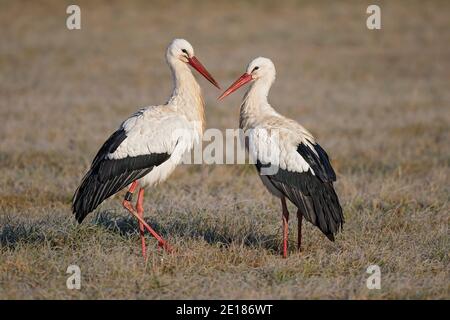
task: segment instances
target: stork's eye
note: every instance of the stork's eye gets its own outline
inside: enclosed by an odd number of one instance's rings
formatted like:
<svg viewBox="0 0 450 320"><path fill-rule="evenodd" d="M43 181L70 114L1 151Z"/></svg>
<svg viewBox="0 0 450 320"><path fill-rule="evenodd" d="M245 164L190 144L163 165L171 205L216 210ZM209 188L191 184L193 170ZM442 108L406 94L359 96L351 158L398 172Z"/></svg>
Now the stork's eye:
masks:
<svg viewBox="0 0 450 320"><path fill-rule="evenodd" d="M253 72L259 69L259 67L257 66L253 68L252 72Z"/></svg>
<svg viewBox="0 0 450 320"><path fill-rule="evenodd" d="M182 52L186 54L188 54L187 50L186 49L182 49Z"/></svg>

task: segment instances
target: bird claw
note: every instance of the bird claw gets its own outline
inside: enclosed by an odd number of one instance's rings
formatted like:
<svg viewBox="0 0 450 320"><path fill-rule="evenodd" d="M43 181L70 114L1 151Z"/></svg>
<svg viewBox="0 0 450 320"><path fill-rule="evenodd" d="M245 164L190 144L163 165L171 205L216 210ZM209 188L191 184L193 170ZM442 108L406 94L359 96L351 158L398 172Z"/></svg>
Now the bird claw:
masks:
<svg viewBox="0 0 450 320"><path fill-rule="evenodd" d="M158 247L165 250L166 252L171 253L173 252L173 249L165 242L158 242Z"/></svg>

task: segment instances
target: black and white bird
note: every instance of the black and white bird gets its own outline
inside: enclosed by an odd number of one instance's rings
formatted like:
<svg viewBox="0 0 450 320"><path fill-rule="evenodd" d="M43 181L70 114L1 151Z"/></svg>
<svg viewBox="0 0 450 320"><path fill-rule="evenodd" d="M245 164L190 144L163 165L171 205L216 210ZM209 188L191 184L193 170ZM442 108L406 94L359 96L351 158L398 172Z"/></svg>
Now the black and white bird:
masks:
<svg viewBox="0 0 450 320"><path fill-rule="evenodd" d="M281 199L283 231L283 256L287 258L288 228L289 215L285 198L289 199L298 209L297 213L298 221L298 250L301 250L301 231L303 218L319 228L333 242L334 236L343 225L344 221L342 209L333 186L336 176L327 154L308 131L295 121L284 117L272 108L268 101L268 94L276 75L275 67L270 59L260 57L253 60L248 66L245 73L228 88L218 99L222 99L247 83L252 83L243 99L240 109L240 127L245 132L247 137L246 147L254 161L263 183L272 194Z"/></svg>
<svg viewBox="0 0 450 320"><path fill-rule="evenodd" d="M72 208L76 218L79 223L103 201L124 188L130 186L129 190L123 201L123 205L139 222L143 257L147 256L144 234L144 227L157 239L159 245L170 252L170 248L163 238L154 231L143 219L143 209L144 189L163 181L170 175L182 160L184 155L192 149L195 143L201 140L205 124L204 113L204 103L200 87L193 75L189 66L195 69L220 90L219 85L194 55L194 50L190 43L183 39L175 39L169 45L166 52L166 60L171 70L174 86L172 94L167 103L163 105L144 107L121 124L117 131L112 134L101 147L73 197ZM138 186L140 186L136 207L131 204L132 196Z"/></svg>

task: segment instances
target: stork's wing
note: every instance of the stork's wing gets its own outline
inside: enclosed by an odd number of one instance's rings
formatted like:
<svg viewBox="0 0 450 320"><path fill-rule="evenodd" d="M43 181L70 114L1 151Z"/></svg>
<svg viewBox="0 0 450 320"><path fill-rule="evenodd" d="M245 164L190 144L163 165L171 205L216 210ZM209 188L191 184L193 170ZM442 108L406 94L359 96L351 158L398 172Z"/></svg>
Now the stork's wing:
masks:
<svg viewBox="0 0 450 320"><path fill-rule="evenodd" d="M72 209L79 223L102 202L134 181L141 178L170 158L177 143L177 139L166 132L171 132L171 126L183 127L182 119L177 119L175 115L161 115L156 109L143 109L124 122L119 129L110 136L100 149L92 162L91 166L74 195L72 202Z"/></svg>
<svg viewBox="0 0 450 320"><path fill-rule="evenodd" d="M344 220L342 209L340 205L338 197L333 187L333 183L336 179L335 173L329 161L328 155L318 144L305 140L295 148L283 146L280 148L279 161L279 165L273 174L266 175L271 184L298 207L308 221L319 228L330 240L334 241L334 234L342 227ZM256 165L259 172L262 173L262 168L271 164L258 159Z"/></svg>
<svg viewBox="0 0 450 320"><path fill-rule="evenodd" d="M336 175L332 167L327 154L323 148L319 144L310 142L309 144L300 143L297 148L297 152L308 164L313 171L316 176L323 182L332 182L336 181Z"/></svg>

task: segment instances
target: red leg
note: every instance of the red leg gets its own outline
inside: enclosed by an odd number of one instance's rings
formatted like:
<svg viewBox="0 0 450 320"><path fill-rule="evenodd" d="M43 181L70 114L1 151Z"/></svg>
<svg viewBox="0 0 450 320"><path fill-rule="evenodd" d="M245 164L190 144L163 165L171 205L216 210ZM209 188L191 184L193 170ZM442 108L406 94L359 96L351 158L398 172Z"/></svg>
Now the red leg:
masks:
<svg viewBox="0 0 450 320"><path fill-rule="evenodd" d="M153 237L155 237L158 242L159 246L163 248L168 252L172 251L171 247L166 243L164 239L153 230L136 211L133 207L131 203L130 204L131 196L128 194L132 194L136 188L137 184L136 180L135 182L133 182L123 202L123 206L139 221L139 223L143 225L145 229L147 229Z"/></svg>
<svg viewBox="0 0 450 320"><path fill-rule="evenodd" d="M303 215L299 208L297 212L298 224L298 238L297 249L300 253L301 252L301 248L302 234L302 225Z"/></svg>
<svg viewBox="0 0 450 320"><path fill-rule="evenodd" d="M284 196L283 195L281 199L282 207L282 212L283 232L283 258L287 258L288 242L288 229L289 213L287 208L286 201Z"/></svg>
<svg viewBox="0 0 450 320"><path fill-rule="evenodd" d="M135 181L130 185L130 187L128 191L125 196L125 198L122 203L125 208L129 211L135 211L135 210L130 201L132 200L132 196L138 185L138 183L139 182Z"/></svg>
<svg viewBox="0 0 450 320"><path fill-rule="evenodd" d="M144 190L142 187L139 191L136 206L137 214L143 219L144 210L143 207L144 194ZM146 260L146 246L144 232L144 226L140 221L139 223L140 235L141 239L142 253L144 260Z"/></svg>

